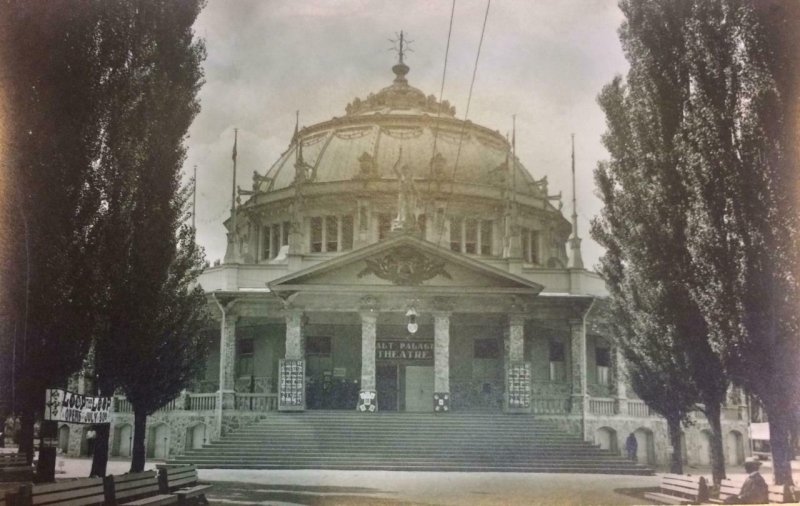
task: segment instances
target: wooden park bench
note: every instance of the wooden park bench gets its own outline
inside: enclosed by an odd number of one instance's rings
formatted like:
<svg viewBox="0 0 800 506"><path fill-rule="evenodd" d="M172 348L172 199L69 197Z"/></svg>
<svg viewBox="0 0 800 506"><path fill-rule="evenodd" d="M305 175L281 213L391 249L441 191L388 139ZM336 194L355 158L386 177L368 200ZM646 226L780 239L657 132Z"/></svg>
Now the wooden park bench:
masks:
<svg viewBox="0 0 800 506"><path fill-rule="evenodd" d="M721 504L728 500L734 496L738 496L746 477L742 476L730 479L723 479L720 484L719 495L715 498L710 498L709 502L716 504ZM775 503L779 504L786 503L793 503L795 500L791 488L783 485L768 485L768 499L769 503Z"/></svg>
<svg viewBox="0 0 800 506"><path fill-rule="evenodd" d="M179 500L179 504L199 503L206 504L208 503L205 497L205 492L213 487L209 484L199 484L198 479L197 470L195 465L158 465L159 473L159 478L161 485L161 492L175 494Z"/></svg>
<svg viewBox="0 0 800 506"><path fill-rule="evenodd" d="M699 476L671 474L667 474L662 477L659 489L659 492L646 493L644 498L664 504L699 504L708 500L709 494L707 483L704 477Z"/></svg>
<svg viewBox="0 0 800 506"><path fill-rule="evenodd" d="M33 467L27 461L27 456L22 453L8 453L6 454L0 454L0 481L31 481L33 476Z"/></svg>
<svg viewBox="0 0 800 506"><path fill-rule="evenodd" d="M16 498L16 506L49 505L57 505L68 504L72 506L80 506L101 505L105 504L104 478L84 478L47 484L33 485L25 485L20 487L20 491Z"/></svg>
<svg viewBox="0 0 800 506"><path fill-rule="evenodd" d="M178 496L162 493L156 471L150 471L108 476L105 481L106 504L111 506L122 505L165 505L178 503Z"/></svg>

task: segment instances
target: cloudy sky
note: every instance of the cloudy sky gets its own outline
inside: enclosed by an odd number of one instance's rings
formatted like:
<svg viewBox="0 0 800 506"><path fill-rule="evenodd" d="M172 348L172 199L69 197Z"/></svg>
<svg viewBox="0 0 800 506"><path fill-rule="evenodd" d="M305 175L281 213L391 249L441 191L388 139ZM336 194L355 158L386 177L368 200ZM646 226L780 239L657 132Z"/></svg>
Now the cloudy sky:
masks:
<svg viewBox="0 0 800 506"><path fill-rule="evenodd" d="M186 172L190 175L195 164L198 172L197 217L198 241L205 247L209 262L225 256L225 231L222 224L230 209L233 128L239 128L237 183L248 189L254 169L263 174L289 144L295 121L295 110L300 110L301 127L344 115L344 106L356 96L363 98L391 83L395 55L388 40L402 29L413 42L406 63L411 67L408 82L428 94L439 94L451 7L451 0L300 0L291 2L263 0L210 0L195 26L197 35L206 41L208 55L205 65L206 82L200 93L202 109L191 128ZM517 154L536 179L547 174L551 193L563 192L565 216L571 215L570 133L575 133L579 231L584 240L584 261L588 267L595 265L603 250L588 238L589 219L600 211L601 203L594 194L592 172L598 160L608 157L600 142L606 121L595 100L603 85L628 69L616 34L623 17L614 0L496 0L491 5L468 119L504 133L511 130L512 115L517 114ZM455 105L458 118L463 118L486 5L485 0L457 0L443 97Z"/></svg>

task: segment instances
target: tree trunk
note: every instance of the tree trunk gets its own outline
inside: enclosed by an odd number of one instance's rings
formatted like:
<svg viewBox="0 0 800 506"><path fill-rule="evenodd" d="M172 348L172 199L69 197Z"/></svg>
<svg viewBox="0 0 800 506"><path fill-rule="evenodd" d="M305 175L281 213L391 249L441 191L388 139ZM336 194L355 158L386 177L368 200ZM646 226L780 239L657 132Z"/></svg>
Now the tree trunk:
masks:
<svg viewBox="0 0 800 506"><path fill-rule="evenodd" d="M134 430L132 454L132 458L130 472L142 472L144 468L146 456L145 451L145 444L146 422L147 416L134 408Z"/></svg>
<svg viewBox="0 0 800 506"><path fill-rule="evenodd" d="M23 405L20 420L20 426L18 438L18 452L26 454L28 464L32 464L34 453L34 414L33 410L28 404L30 400L28 398L28 402Z"/></svg>
<svg viewBox="0 0 800 506"><path fill-rule="evenodd" d="M725 469L725 462L723 448L723 442L721 426L721 403L717 402L706 403L705 410L706 417L709 423L711 431L710 452L712 471L712 477L715 485L719 485L722 480L726 478Z"/></svg>
<svg viewBox="0 0 800 506"><path fill-rule="evenodd" d="M92 464L90 473L90 477L106 477L109 447L110 424L106 423L93 426L96 434L95 439Z"/></svg>
<svg viewBox="0 0 800 506"><path fill-rule="evenodd" d="M682 433L680 419L667 418L670 443L673 448L670 465L670 472L674 474L683 474L683 460L681 438Z"/></svg>
<svg viewBox="0 0 800 506"><path fill-rule="evenodd" d="M770 437L770 444L772 453L774 480L776 485L780 485L793 484L791 465L790 432L788 427L789 417L786 412L786 408L775 409L769 405L767 415L769 423Z"/></svg>

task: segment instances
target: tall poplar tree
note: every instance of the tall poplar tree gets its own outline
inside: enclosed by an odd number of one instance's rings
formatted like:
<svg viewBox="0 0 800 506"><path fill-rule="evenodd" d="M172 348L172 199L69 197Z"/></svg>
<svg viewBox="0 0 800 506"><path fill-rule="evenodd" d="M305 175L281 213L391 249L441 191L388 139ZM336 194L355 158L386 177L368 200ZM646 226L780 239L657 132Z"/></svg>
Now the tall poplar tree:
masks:
<svg viewBox="0 0 800 506"><path fill-rule="evenodd" d="M644 392L644 387L649 385L647 374L670 377L665 386L682 394L675 397L676 404L685 408L693 389L710 426L712 474L716 483L725 477L721 424L721 406L726 396L727 382L720 359L710 345L705 319L690 295L691 260L687 249L686 222L689 194L682 181L677 143L689 94L689 72L683 57L687 44L684 26L692 13L690 0L660 0L646 3L623 0L619 6L627 18L620 30L620 38L630 66L625 86L618 78L603 90L598 100L606 114L608 130L603 140L612 160L598 167L596 177L605 206L599 219L594 221L593 236L608 249L599 269L610 288L612 303L621 322L627 326L623 349L642 375L640 385L644 400L668 418L673 446L680 445L677 423L680 410L664 413L658 402L666 393L660 395L657 388Z"/></svg>
<svg viewBox="0 0 800 506"><path fill-rule="evenodd" d="M96 19L88 2L54 0L50 2L31 2L24 0L1 0L0 5L0 61L2 65L6 139L2 168L7 186L1 189L0 202L6 227L2 231L4 275L0 296L14 323L16 407L22 419L19 451L33 458L33 427L35 418L44 411L45 388L62 386L69 375L78 370L89 345L94 323L95 287L91 284L94 258L89 238L96 224L99 195L92 164L99 151L97 85L100 79L97 61Z"/></svg>
<svg viewBox="0 0 800 506"><path fill-rule="evenodd" d="M792 2L761 3L743 0L719 0L711 2L694 2L691 22L687 26L689 41L686 57L691 73L691 92L681 144L683 173L691 192L691 206L688 210L689 246L696 273L691 291L708 324L711 342L721 355L732 378L758 397L768 414L776 484L791 483L789 427L798 393L798 370L800 354L800 295L797 278L800 225L797 196L800 161L797 156L797 57L798 9Z"/></svg>
<svg viewBox="0 0 800 506"><path fill-rule="evenodd" d="M115 0L101 3L100 51L109 63L104 79L102 145L97 171L102 182L104 204L95 238L101 255L96 270L104 288L101 298L100 319L94 346L95 366L100 394L107 395L121 389L133 406L135 419L131 471L140 471L144 468L146 417L176 397L201 370L209 347L204 330L209 326L204 293L195 282L203 267L203 251L194 243L194 232L186 223L187 190L181 187L181 169L185 159L187 130L200 108L196 97L202 82L203 42L194 38L192 26L204 3L199 0L170 1L164 0ZM99 428L92 474L105 475L109 434L107 426Z"/></svg>

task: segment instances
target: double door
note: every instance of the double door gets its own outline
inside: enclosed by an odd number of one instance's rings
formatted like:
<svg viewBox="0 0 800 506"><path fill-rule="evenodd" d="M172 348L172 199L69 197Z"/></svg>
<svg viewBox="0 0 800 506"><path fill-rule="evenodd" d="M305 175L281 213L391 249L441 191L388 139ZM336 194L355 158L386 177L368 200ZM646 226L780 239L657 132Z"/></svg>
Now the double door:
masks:
<svg viewBox="0 0 800 506"><path fill-rule="evenodd" d="M397 411L401 410L411 412L433 412L434 368L431 366L417 366L398 364L379 364L376 369L376 381L379 411Z"/></svg>

